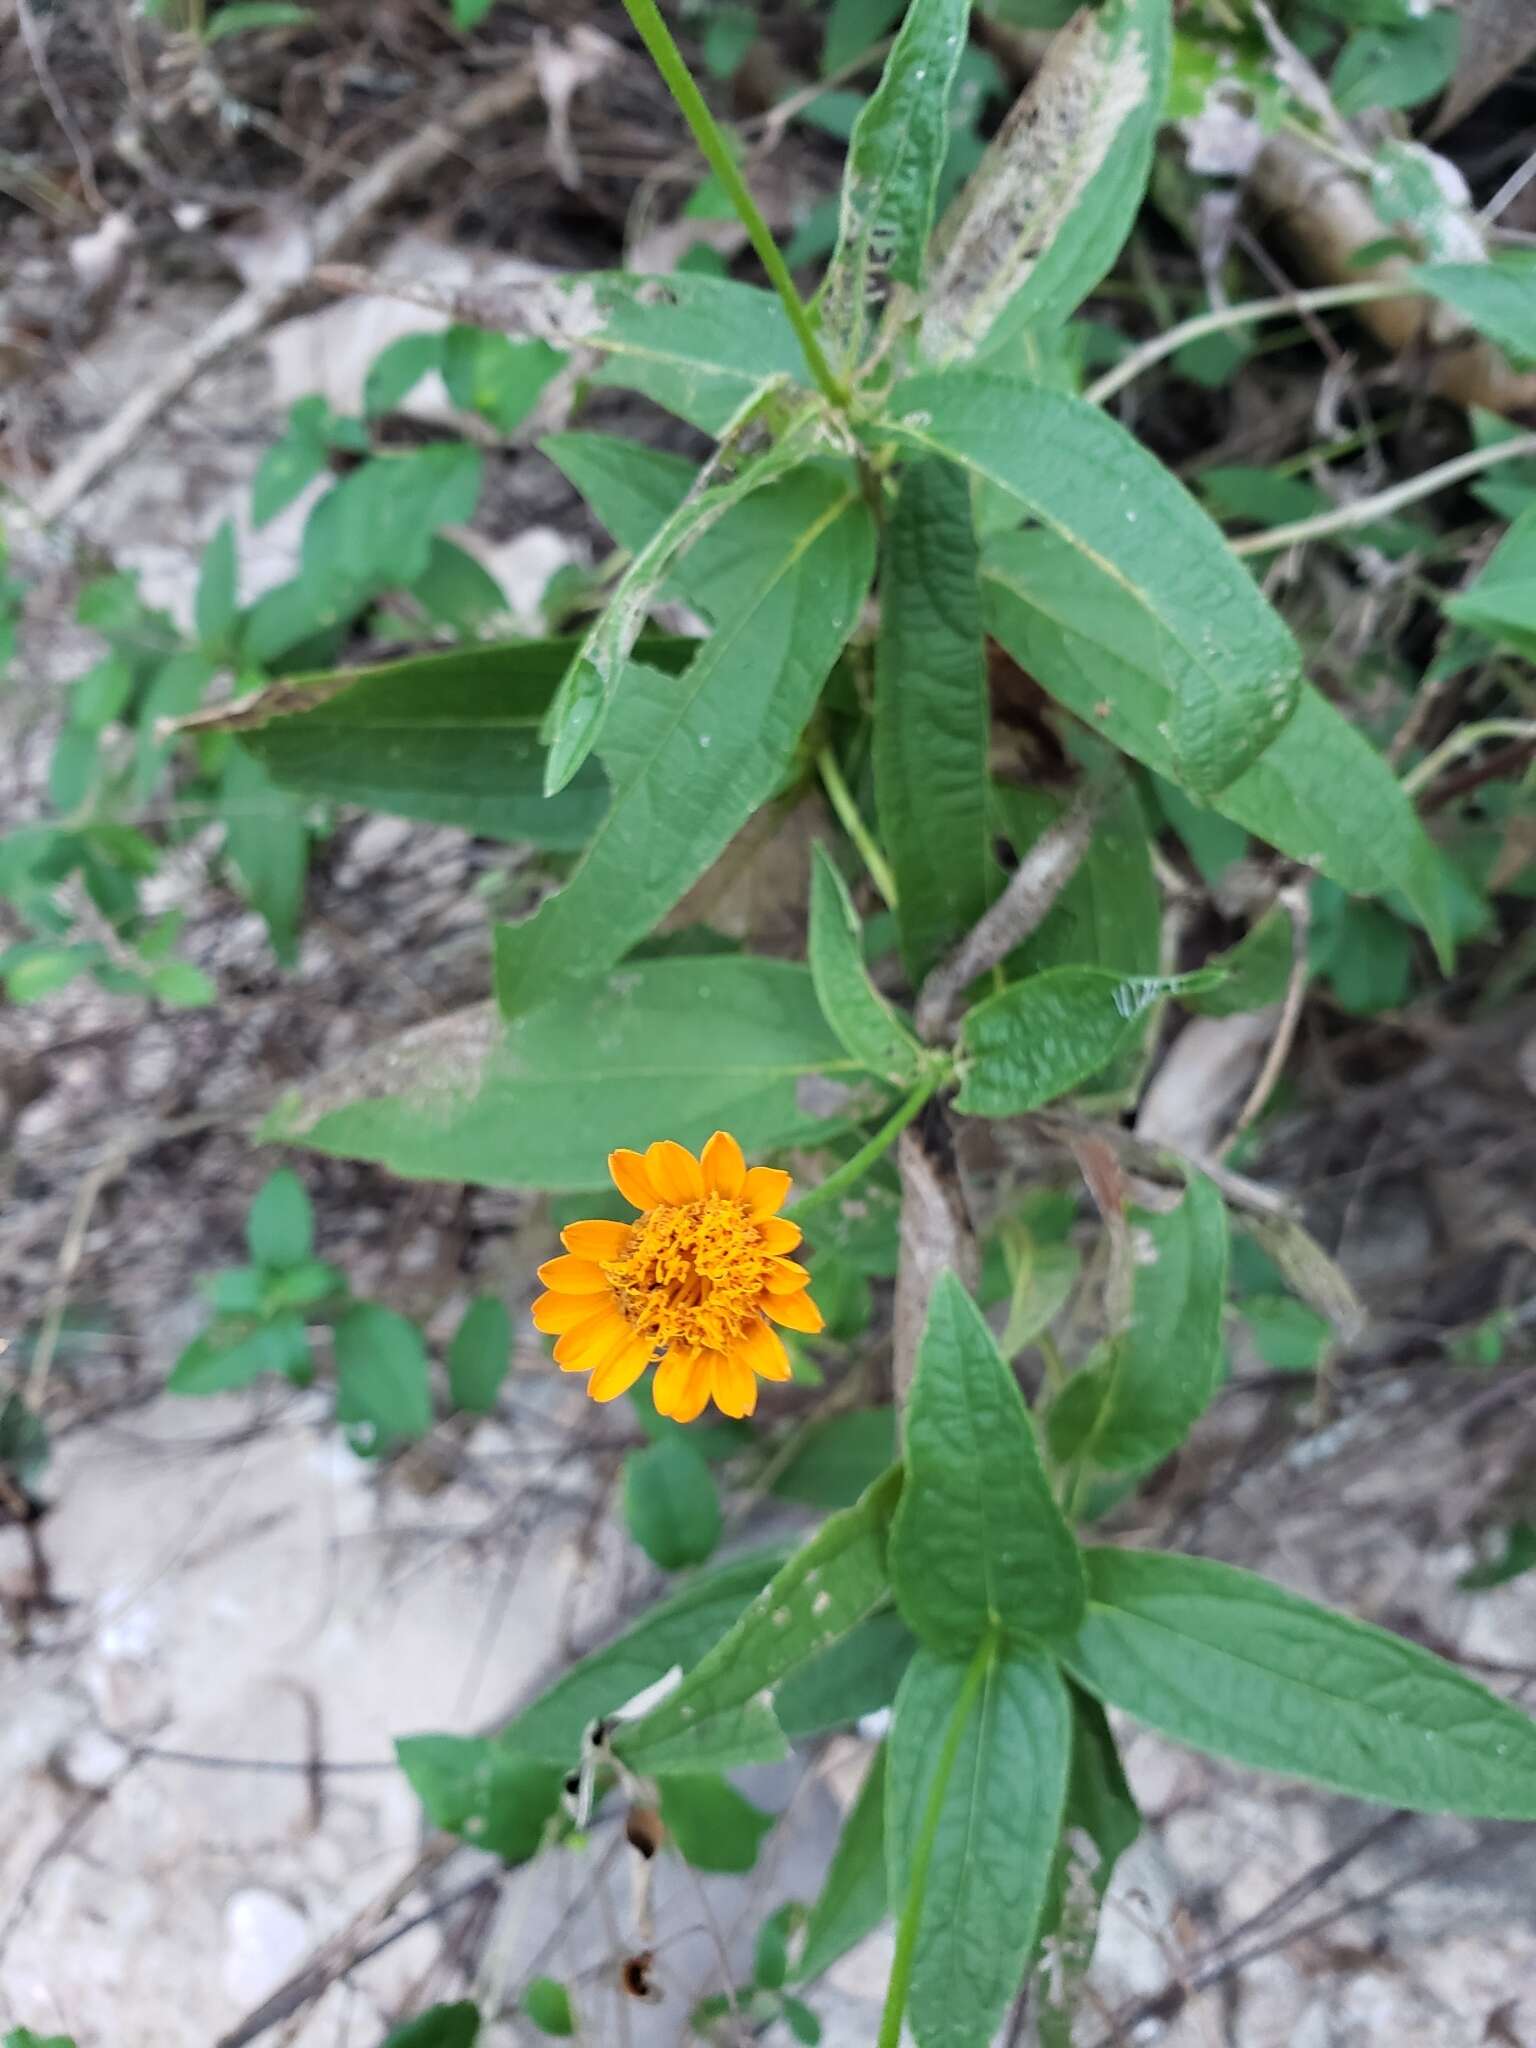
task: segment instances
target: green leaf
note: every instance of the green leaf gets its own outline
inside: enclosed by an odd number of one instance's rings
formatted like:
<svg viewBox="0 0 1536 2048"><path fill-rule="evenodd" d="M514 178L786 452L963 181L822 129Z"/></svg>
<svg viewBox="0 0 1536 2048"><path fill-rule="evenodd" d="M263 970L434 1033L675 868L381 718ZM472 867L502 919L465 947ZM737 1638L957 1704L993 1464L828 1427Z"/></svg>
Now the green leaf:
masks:
<svg viewBox="0 0 1536 2048"><path fill-rule="evenodd" d="M1214 989L1186 997L1187 1007L1200 1014L1222 1017L1259 1009L1279 1001L1285 993L1293 965L1293 928L1291 919L1279 905L1270 909L1232 948L1212 956L1207 965L1224 973L1225 980Z"/></svg>
<svg viewBox="0 0 1536 2048"><path fill-rule="evenodd" d="M134 693L135 677L133 664L121 655L109 654L75 682L71 690L70 717L72 723L98 731L123 717Z"/></svg>
<svg viewBox="0 0 1536 2048"><path fill-rule="evenodd" d="M617 691L597 745L614 791L611 802L570 882L527 922L497 933L497 990L504 1012L513 1016L606 969L649 931L780 783L828 674L858 616L873 569L873 531L868 510L842 475L807 469L748 499L723 519L716 535L722 544L728 527L740 553L734 591L720 603L720 626L678 679L632 662Z"/></svg>
<svg viewBox="0 0 1536 2048"><path fill-rule="evenodd" d="M572 2037L576 2030L568 1993L564 1985L549 1977L535 1977L527 1986L522 1996L521 2007L532 2024L542 2033L556 2037Z"/></svg>
<svg viewBox="0 0 1536 2048"><path fill-rule="evenodd" d="M1460 1591L1482 1591L1507 1584L1536 1567L1536 1525L1520 1520L1504 1531L1503 1553L1465 1571L1456 1581Z"/></svg>
<svg viewBox="0 0 1536 2048"><path fill-rule="evenodd" d="M203 651L216 659L228 643L239 614L238 593L238 561L233 521L225 520L218 528L204 551L195 598L195 628Z"/></svg>
<svg viewBox="0 0 1536 2048"><path fill-rule="evenodd" d="M1082 2009L1084 1984L1092 1959L1098 1928L1100 1907L1117 1861L1138 1835L1141 1819L1125 1778L1109 1723L1099 1703L1073 1686L1068 1688L1072 1714L1072 1755L1061 1843L1057 1854L1052 1895L1042 1923L1042 1944L1051 1961L1036 1983L1037 2019L1041 2048L1071 2048L1074 2015Z"/></svg>
<svg viewBox="0 0 1536 2048"><path fill-rule="evenodd" d="M1514 648L1525 659L1536 659L1536 504L1517 517L1470 587L1443 604L1448 616Z"/></svg>
<svg viewBox="0 0 1536 2048"><path fill-rule="evenodd" d="M293 502L313 480L327 468L327 445L323 438L290 428L289 433L267 450L260 463L252 487L252 522L255 527L262 526Z"/></svg>
<svg viewBox="0 0 1536 2048"><path fill-rule="evenodd" d="M451 0L454 22L460 29L470 31L488 16L496 0Z"/></svg>
<svg viewBox="0 0 1536 2048"><path fill-rule="evenodd" d="M662 1130L697 1149L717 1127L731 1129L748 1152L765 1152L811 1133L816 1121L798 1106L797 1086L812 1075L852 1071L822 1017L807 970L794 964L740 956L639 961L554 999L504 1027L487 1005L411 1032L286 1099L262 1127L266 1137L344 1156L376 1160L402 1176L559 1191L604 1188L608 1152L616 1146L645 1146Z"/></svg>
<svg viewBox="0 0 1536 2048"><path fill-rule="evenodd" d="M201 652L172 656L154 675L135 710L136 735L134 768L131 789L133 802L141 805L148 802L168 758L171 744L159 736L160 721L194 712L217 669Z"/></svg>
<svg viewBox="0 0 1536 2048"><path fill-rule="evenodd" d="M433 1825L458 1835L513 1866L530 1860L541 1846L547 1821L557 1804L564 1772L560 1765L518 1753L492 1740L426 1733L396 1740L397 1761Z"/></svg>
<svg viewBox="0 0 1536 2048"><path fill-rule="evenodd" d="M238 744L230 750L220 792L220 811L225 827L225 851L253 905L266 923L273 950L282 964L291 965L295 960L308 866L309 832L302 803L279 787L255 753Z"/></svg>
<svg viewBox="0 0 1536 2048"><path fill-rule="evenodd" d="M985 911L999 882L987 835L989 708L984 659L977 549L966 477L950 463L918 462L904 470L885 538L881 585L881 623L875 662L874 775L880 829L897 884L897 912L905 964L914 986Z"/></svg>
<svg viewBox="0 0 1536 2048"><path fill-rule="evenodd" d="M235 0L235 4L225 5L207 22L203 41L211 45L232 34L264 29L308 25L314 18L313 10L306 6L291 4L291 0Z"/></svg>
<svg viewBox="0 0 1536 2048"><path fill-rule="evenodd" d="M1132 1038L1142 1017L1158 1000L1214 987L1216 976L1210 969L1176 976L1125 976L1093 967L1058 967L1016 983L973 1007L961 1021L961 1088L953 1106L963 1114L994 1117L1027 1114L1079 1086L1098 1071Z"/></svg>
<svg viewBox="0 0 1536 2048"><path fill-rule="evenodd" d="M361 1425L365 1448L426 1435L433 1421L428 1382L428 1359L419 1327L394 1312L370 1303L351 1307L335 1324L334 1339L337 1373L337 1419L344 1424Z"/></svg>
<svg viewBox="0 0 1536 2048"><path fill-rule="evenodd" d="M1266 1364L1278 1371L1312 1372L1321 1365L1333 1341L1333 1330L1326 1318L1308 1304L1285 1294L1254 1294L1240 1302L1240 1312L1251 1333L1254 1347Z"/></svg>
<svg viewBox="0 0 1536 2048"><path fill-rule="evenodd" d="M478 2006L468 2001L434 2006L417 2018L395 2029L388 2036L382 2048L473 2048L479 2034L480 2016Z"/></svg>
<svg viewBox="0 0 1536 2048"><path fill-rule="evenodd" d="M912 0L875 90L863 108L851 135L842 187L838 241L823 290L823 318L835 346L850 364L861 356L870 303L880 295L885 277L915 288L920 286L936 208L939 179L951 141L949 103L969 23L970 0Z"/></svg>
<svg viewBox="0 0 1536 2048"><path fill-rule="evenodd" d="M1301 682L1301 656L1288 630L1198 503L1123 427L1083 400L974 373L915 378L895 388L887 419L901 444L951 459L1010 498L1069 548L1137 614L1139 643L1163 675L1168 750L1179 779L1199 794L1218 792L1248 770L1280 732L1295 707Z"/></svg>
<svg viewBox="0 0 1536 2048"><path fill-rule="evenodd" d="M586 841L606 806L606 784L591 764L555 799L542 795L544 754L536 730L575 643L557 640L466 648L278 684L233 712L229 726L281 788L465 829L478 835L574 852ZM679 658L679 642L647 647L650 658L667 664Z"/></svg>
<svg viewBox="0 0 1536 2048"><path fill-rule="evenodd" d="M708 433L718 433L763 386L773 380L803 383L807 372L799 344L775 294L745 284L680 272L655 279L609 272L552 281L547 336L561 346L589 345L605 353L595 381L638 389Z"/></svg>
<svg viewBox="0 0 1536 2048"><path fill-rule="evenodd" d="M894 1472L875 1484L855 1507L833 1516L795 1553L716 1646L690 1672L679 1687L614 1743L625 1764L647 1775L700 1768L726 1768L750 1762L777 1761L788 1749L767 1699L773 1688L869 1615L888 1595L885 1558L888 1525L900 1481Z"/></svg>
<svg viewBox="0 0 1536 2048"><path fill-rule="evenodd" d="M571 432L544 437L538 444L539 450L561 470L619 546L637 555L681 505L698 479L698 465L679 456L618 437L588 432Z"/></svg>
<svg viewBox="0 0 1536 2048"><path fill-rule="evenodd" d="M494 1296L482 1295L469 1305L452 1340L447 1361L451 1395L455 1407L465 1412L487 1414L493 1411L510 1362L511 1324L504 1302Z"/></svg>
<svg viewBox="0 0 1536 2048"><path fill-rule="evenodd" d="M895 1414L890 1407L880 1407L831 1416L813 1425L773 1481L772 1490L783 1498L822 1508L849 1507L897 1458Z"/></svg>
<svg viewBox="0 0 1536 2048"><path fill-rule="evenodd" d="M217 988L209 976L190 962L174 960L156 965L148 975L148 989L155 999L173 1008L206 1007L217 1000Z"/></svg>
<svg viewBox="0 0 1536 2048"><path fill-rule="evenodd" d="M890 1897L902 1908L896 1970L910 1942L909 2025L918 2048L987 2048L1025 1973L1048 1900L1065 1803L1071 1750L1071 1719L1066 1689L1055 1666L1037 1651L1002 1650L988 1637L966 1664L920 1648L900 1691L888 1746L886 1824Z"/></svg>
<svg viewBox="0 0 1536 2048"><path fill-rule="evenodd" d="M1453 1812L1500 1819L1536 1820L1536 1723L1431 1653L1385 1631L1317 1606L1242 1570L1207 1560L1103 1548L1087 1552L1090 1605L1079 1634L1060 1651L1067 1668L1086 1690L1172 1738L1250 1766L1306 1778L1347 1794L1428 1812Z"/></svg>
<svg viewBox="0 0 1536 2048"><path fill-rule="evenodd" d="M941 228L942 251L922 327L922 351L932 361L955 360L1012 347L1066 320L1113 263L1136 218L1145 191L1169 73L1171 30L1169 0L1109 0L1092 14L1082 13L1053 42L1034 79L1000 129L955 213Z"/></svg>
<svg viewBox="0 0 1536 2048"><path fill-rule="evenodd" d="M300 1379L310 1364L309 1343L302 1319L292 1311L284 1311L252 1331L212 1329L197 1338L182 1351L166 1382L168 1393L187 1396L201 1396L238 1389L269 1372Z"/></svg>
<svg viewBox="0 0 1536 2048"><path fill-rule="evenodd" d="M782 1730L793 1742L848 1725L891 1705L916 1646L915 1638L894 1609L884 1609L870 1616L782 1683L775 1692L775 1711Z"/></svg>
<svg viewBox="0 0 1536 2048"><path fill-rule="evenodd" d="M1095 1369L1102 1391L1095 1427L1085 1447L1085 1457L1108 1470L1138 1470L1154 1464L1178 1447L1211 1401L1223 1370L1222 1317L1228 1266L1228 1223L1224 1201L1212 1181L1195 1173L1177 1209L1162 1214L1134 1209L1128 1214L1135 1250L1130 1327L1113 1340L1107 1360Z"/></svg>
<svg viewBox="0 0 1536 2048"><path fill-rule="evenodd" d="M296 1267L310 1258L314 1240L314 1217L310 1199L298 1177L291 1169L283 1168L272 1174L254 1199L246 1223L246 1239L253 1265L278 1270Z"/></svg>
<svg viewBox="0 0 1536 2048"><path fill-rule="evenodd" d="M77 2048L72 2037L59 2035L44 2037L25 2027L11 2029L4 2038L4 2048Z"/></svg>
<svg viewBox="0 0 1536 2048"><path fill-rule="evenodd" d="M466 637L475 637L493 621L504 620L508 602L503 588L470 552L438 534L430 544L427 570L410 585L410 593L430 618Z"/></svg>
<svg viewBox="0 0 1536 2048"><path fill-rule="evenodd" d="M924 1049L872 983L864 965L861 923L844 882L820 841L815 847L812 873L808 959L819 1002L829 1024L853 1062L893 1085L907 1090L916 1082L925 1065Z"/></svg>
<svg viewBox="0 0 1536 2048"><path fill-rule="evenodd" d="M741 1874L754 1867L763 1835L774 1826L777 1817L754 1806L723 1778L713 1774L675 1774L659 1780L661 1817L679 1853L694 1868L706 1871Z"/></svg>
<svg viewBox="0 0 1536 2048"><path fill-rule="evenodd" d="M41 945L25 950L20 946L8 950L0 960L6 995L13 1003L22 1004L40 1000L69 985L104 956L95 946L52 947Z"/></svg>
<svg viewBox="0 0 1536 2048"><path fill-rule="evenodd" d="M625 1511L631 1535L657 1565L669 1571L706 1561L718 1543L722 1526L720 1505L709 1467L696 1450L680 1437L669 1437L625 1458Z"/></svg>
<svg viewBox="0 0 1536 2048"><path fill-rule="evenodd" d="M1049 693L1108 741L1166 778L1179 772L1165 728L1175 705L1167 669L1144 609L1118 582L1049 533L999 535L989 547L983 582L989 628L1009 652ZM1212 808L1357 894L1383 894L1401 888L1446 959L1449 937L1438 859L1411 806L1381 757L1320 693L1306 685L1291 719L1257 762L1224 789L1206 798Z"/></svg>
<svg viewBox="0 0 1536 2048"><path fill-rule="evenodd" d="M1350 116L1374 108L1404 108L1418 105L1440 92L1455 72L1462 27L1454 12L1434 11L1399 28L1364 28L1349 39L1333 68L1328 85L1337 111Z"/></svg>
<svg viewBox="0 0 1536 2048"><path fill-rule="evenodd" d="M1434 262L1420 265L1413 273L1413 283L1437 299L1442 299L1521 367L1536 361L1536 250L1502 250L1489 262Z"/></svg>
<svg viewBox="0 0 1536 2048"><path fill-rule="evenodd" d="M544 389L563 366L564 357L542 340L514 342L507 335L462 325L451 327L442 338L442 375L454 405L479 414L505 434L513 432L530 413Z"/></svg>
<svg viewBox="0 0 1536 2048"><path fill-rule="evenodd" d="M649 1610L632 1628L582 1659L508 1726L499 1739L502 1745L567 1771L575 1766L584 1732L593 1720L608 1716L677 1667L692 1668L713 1648L783 1561L782 1550L737 1558L696 1578L683 1589Z"/></svg>
<svg viewBox="0 0 1536 2048"><path fill-rule="evenodd" d="M91 797L98 779L100 747L100 735L88 726L71 724L64 727L56 742L50 763L48 785L50 801L57 811L68 814L80 811Z"/></svg>
<svg viewBox="0 0 1536 2048"><path fill-rule="evenodd" d="M400 335L380 351L369 368L364 385L364 411L368 418L373 419L396 409L425 376L442 368L444 332L434 330Z"/></svg>
<svg viewBox="0 0 1536 2048"><path fill-rule="evenodd" d="M883 1743L875 1752L857 1798L846 1817L823 1887L809 1914L803 1946L795 1970L796 1981L807 1982L818 1977L879 1926L889 1910L885 1850L886 1747Z"/></svg>
<svg viewBox="0 0 1536 2048"><path fill-rule="evenodd" d="M930 1649L961 1658L990 1636L1014 1642L1070 1632L1082 1614L1083 1578L1077 1546L1049 1490L1033 1425L1018 1387L977 1307L954 1274L944 1274L934 1291L905 1418L906 1484L891 1534L891 1580L903 1616Z"/></svg>

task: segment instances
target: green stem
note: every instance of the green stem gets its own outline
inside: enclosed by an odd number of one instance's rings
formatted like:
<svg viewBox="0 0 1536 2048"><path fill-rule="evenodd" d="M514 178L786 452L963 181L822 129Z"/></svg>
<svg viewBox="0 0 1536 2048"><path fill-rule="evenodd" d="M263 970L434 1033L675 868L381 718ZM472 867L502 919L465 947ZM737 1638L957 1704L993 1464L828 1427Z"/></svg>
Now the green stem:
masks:
<svg viewBox="0 0 1536 2048"><path fill-rule="evenodd" d="M1512 719L1490 719L1465 726L1454 732L1437 748L1401 778L1401 787L1406 794L1413 795L1433 781L1445 766L1487 740L1536 741L1536 723Z"/></svg>
<svg viewBox="0 0 1536 2048"><path fill-rule="evenodd" d="M789 1220L799 1222L805 1215L839 1196L845 1189L855 1184L890 1147L904 1128L914 1120L949 1075L947 1065L925 1076L873 1137L839 1168L786 1212Z"/></svg>
<svg viewBox="0 0 1536 2048"><path fill-rule="evenodd" d="M948 1789L972 1709L994 1659L996 1643L990 1634L978 1647L970 1665L946 1731L912 1860L907 1896L902 1913L877 2048L900 2048L900 2037L914 1966L916 1942L921 1922L927 1876Z"/></svg>
<svg viewBox="0 0 1536 2048"><path fill-rule="evenodd" d="M829 801L845 831L856 847L872 880L888 908L894 910L897 905L897 887L893 872L869 831L843 775L830 745L823 745L816 754L816 766Z"/></svg>
<svg viewBox="0 0 1536 2048"><path fill-rule="evenodd" d="M788 266L759 210L733 156L656 5L654 0L624 0L625 8L714 173L730 199L767 274L783 304L816 384L837 408L845 408L850 394L835 376L819 342L811 317L793 282Z"/></svg>

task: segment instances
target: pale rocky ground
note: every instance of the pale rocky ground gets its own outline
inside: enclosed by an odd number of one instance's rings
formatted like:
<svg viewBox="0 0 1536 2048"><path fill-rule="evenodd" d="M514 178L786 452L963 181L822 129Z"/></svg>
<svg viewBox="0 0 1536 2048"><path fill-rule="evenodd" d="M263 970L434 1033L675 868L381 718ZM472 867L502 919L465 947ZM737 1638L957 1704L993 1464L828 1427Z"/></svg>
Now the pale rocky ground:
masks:
<svg viewBox="0 0 1536 2048"><path fill-rule="evenodd" d="M615 1457L573 1396L543 1375L528 1327L502 1416L474 1427L450 1476L372 1473L328 1429L318 1397L177 1403L152 1391L195 1324L194 1276L236 1257L240 1215L271 1161L220 1125L141 1146L103 1189L86 1234L75 1299L109 1306L115 1329L77 1375L111 1412L60 1431L45 1542L60 1608L0 1645L0 2022L73 2033L81 2048L209 2048L415 1865L424 1837L413 1795L388 1764L392 1737L423 1728L472 1731L493 1723L570 1653L637 1608L649 1586L611 1513ZM322 882L296 977L272 974L257 924L184 861L173 884L195 910L191 945L234 995L221 1013L149 1021L89 993L0 1016L13 1114L0 1262L12 1325L39 1313L83 1170L129 1130L263 1097L295 1072L484 992L484 909L470 888L488 860L453 834L372 819L345 828ZM1196 1477L1145 1526L1503 1667L1536 1659L1536 1580L1471 1600L1453 1588L1470 1555L1454 1507L1487 1487L1490 1452L1440 1378L1423 1394L1385 1375L1332 1427L1264 1435L1247 1396L1223 1403L1195 1461L1223 1482L1207 1510ZM1536 2045L1536 1837L1527 1831L1412 1820L1293 1911L1297 1921L1434 1865L1423 1878L1248 1967L1133 2036L1186 2048L1457 2048L1484 2041ZM506 1879L488 1945L457 1916L428 1922L266 2038L312 2048L374 2043L401 2012L532 1965L574 1978L593 2042L680 2043L693 1994L720 1988L718 1940L744 1968L757 1922L779 1898L812 1894L860 1765L850 1738L804 1777L759 1775L753 1795L793 1810L750 1882L664 1875L657 1903L662 2005L618 2011L606 1983L631 1925L623 1871L595 1907L587 1880L604 1847ZM1227 1936L1379 1816L1370 1810L1201 1761L1133 1733L1127 1759L1150 1826L1116 1879L1080 2041L1110 2040L1108 2013L1185 1977ZM209 379L83 505L76 538L146 572L149 595L184 608L195 550L240 495L276 426L269 369L255 353ZM309 1162L325 1255L346 1266L358 1289L447 1326L474 1287L494 1286L520 1309L546 1239L516 1199L401 1186L335 1162ZM7 815L25 816L46 762L50 685L72 673L87 645L67 622L78 570L69 547L22 539L22 561L41 576L28 671L9 706ZM190 288L117 323L75 371L66 402L76 431L215 301ZM1413 1191L1351 1225L1355 1277L1384 1306L1424 1254ZM834 2048L871 2042L890 1951L883 1936L846 1960L813 1998ZM497 535L549 573L570 499L533 459ZM322 1775L197 1767L146 1752L366 1766ZM484 1871L466 1850L413 1894L405 1910L425 1910ZM25 1561L14 1531L0 1533L0 1577L14 1591ZM290 520L264 541L269 579L298 531ZM508 601L527 604L513 552Z"/></svg>

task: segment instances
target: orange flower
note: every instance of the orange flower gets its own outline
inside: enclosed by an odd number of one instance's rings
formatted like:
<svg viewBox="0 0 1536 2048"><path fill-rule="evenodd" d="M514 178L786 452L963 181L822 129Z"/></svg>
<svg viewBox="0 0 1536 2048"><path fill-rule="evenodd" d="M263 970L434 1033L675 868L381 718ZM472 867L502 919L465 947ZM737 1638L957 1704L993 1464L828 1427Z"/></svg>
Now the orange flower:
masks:
<svg viewBox="0 0 1536 2048"><path fill-rule="evenodd" d="M719 1130L698 1157L670 1139L651 1144L644 1154L619 1149L609 1156L610 1173L623 1198L641 1212L634 1223L593 1220L574 1223L561 1233L567 1253L539 1267L539 1278L549 1290L532 1305L536 1327L557 1337L553 1355L563 1370L587 1372L590 1398L604 1403L626 1392L661 1351L653 1391L656 1410L682 1423L696 1419L711 1398L726 1416L743 1417L755 1411L758 1378L782 1382L792 1378L787 1352L772 1323L811 1334L823 1329L823 1318L808 1294L809 1274L785 1255L800 1243L800 1229L777 1215L791 1184L787 1172L764 1166L748 1168L737 1140Z"/></svg>

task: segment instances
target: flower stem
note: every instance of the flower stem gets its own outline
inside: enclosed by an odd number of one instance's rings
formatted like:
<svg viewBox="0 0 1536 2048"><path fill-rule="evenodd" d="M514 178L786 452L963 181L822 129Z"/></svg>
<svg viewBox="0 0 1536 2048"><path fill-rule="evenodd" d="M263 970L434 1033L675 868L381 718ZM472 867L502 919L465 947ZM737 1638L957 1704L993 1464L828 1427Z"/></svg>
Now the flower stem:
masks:
<svg viewBox="0 0 1536 2048"><path fill-rule="evenodd" d="M812 319L792 280L788 266L759 210L733 156L656 5L654 0L624 0L625 8L664 81L683 114L701 150L732 203L794 329L812 376L824 395L839 409L845 408L850 394L835 376L818 339Z"/></svg>
<svg viewBox="0 0 1536 2048"><path fill-rule="evenodd" d="M868 1142L824 1181L805 1195L786 1212L789 1220L799 1222L806 1214L834 1199L859 1180L889 1149L904 1128L914 1120L949 1075L947 1063L927 1074Z"/></svg>
<svg viewBox="0 0 1536 2048"><path fill-rule="evenodd" d="M916 1843L913 1848L907 1896L903 1906L889 1984L876 2048L900 2048L901 2030L914 1967L916 1943L922 1916L928 1871L949 1785L976 1698L991 1668L996 1650L995 1640L989 1634L978 1647L968 1669L945 1734Z"/></svg>
<svg viewBox="0 0 1536 2048"><path fill-rule="evenodd" d="M857 849L871 878L888 908L894 910L897 904L897 886L892 869L870 833L849 788L830 745L823 745L816 754L816 767L829 801L839 821Z"/></svg>

